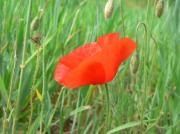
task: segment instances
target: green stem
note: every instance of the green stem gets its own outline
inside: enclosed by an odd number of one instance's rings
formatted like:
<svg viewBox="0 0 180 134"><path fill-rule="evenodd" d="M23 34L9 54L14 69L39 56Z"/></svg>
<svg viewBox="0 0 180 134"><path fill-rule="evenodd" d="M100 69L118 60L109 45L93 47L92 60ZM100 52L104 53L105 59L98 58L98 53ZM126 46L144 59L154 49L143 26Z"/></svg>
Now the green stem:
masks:
<svg viewBox="0 0 180 134"><path fill-rule="evenodd" d="M32 5L32 0L29 0L28 10L27 15L26 23L25 32L23 44L22 59L20 74L19 86L18 87L18 92L16 104L14 116L13 121L12 130L12 134L15 134L16 130L17 121L19 112L19 108L21 95L22 89L22 83L24 71L24 66L25 58L26 48L28 37L29 30L30 24L31 9Z"/></svg>
<svg viewBox="0 0 180 134"><path fill-rule="evenodd" d="M53 39L54 36L55 38L56 33L56 31L50 38L43 42L43 46L38 48L38 50L37 50L25 61L24 66L25 67L31 62L34 57L36 57L36 56L39 52L39 55L42 51L44 49L48 46L49 42Z"/></svg>
<svg viewBox="0 0 180 134"><path fill-rule="evenodd" d="M151 0L148 0L147 7L146 19L147 23L148 21L149 9L150 1Z"/></svg>
<svg viewBox="0 0 180 134"><path fill-rule="evenodd" d="M50 124L53 118L60 103L60 101L62 94L64 90L64 87L62 87L57 99L53 110L48 122L47 126L43 133L44 134L45 134L47 129L48 129L49 126L50 128Z"/></svg>
<svg viewBox="0 0 180 134"><path fill-rule="evenodd" d="M73 134L74 132L75 127L78 115L78 114L77 112L74 116L73 122L71 130L71 133L69 134ZM80 103L80 91L79 89L78 97L78 101L76 105L76 109L79 107Z"/></svg>
<svg viewBox="0 0 180 134"><path fill-rule="evenodd" d="M139 22L136 28L136 42L138 42L138 40L137 33L141 25L142 25L145 31L145 35L144 35L146 43L145 46L146 44L146 48L147 46L147 27L145 23L144 22L140 22L140 24ZM138 50L137 49L137 51L138 51Z"/></svg>
<svg viewBox="0 0 180 134"><path fill-rule="evenodd" d="M13 85L14 79L13 81L15 71L17 56L16 57L17 43L17 38L16 36L16 41L14 45L14 60L12 73L10 83L9 94L7 103L6 110L4 115L5 115L3 119L3 130L2 134L5 134L6 132L7 118L9 113L7 112L10 111L11 111L12 107L11 102L11 98L13 89ZM15 34L18 35L18 32Z"/></svg>
<svg viewBox="0 0 180 134"><path fill-rule="evenodd" d="M107 112L106 121L107 125L106 123L107 127L107 131L110 127L110 119L111 115L110 108L110 98L108 85L106 82L105 87L106 93L107 107Z"/></svg>
<svg viewBox="0 0 180 134"><path fill-rule="evenodd" d="M120 2L120 11L122 19L123 31L124 37L125 35L125 23L124 18L123 5L122 7L123 3L122 0Z"/></svg>
<svg viewBox="0 0 180 134"><path fill-rule="evenodd" d="M13 86L14 78L13 80L16 66L17 56L16 54L17 50L17 44L18 34L19 30L17 29L20 27L17 27L16 38L16 40L14 46L14 60L12 73L10 82L9 95L7 105L7 111L11 109L9 108L13 108L11 106L11 98L13 90Z"/></svg>
<svg viewBox="0 0 180 134"><path fill-rule="evenodd" d="M3 110L3 116L4 114L3 119L3 123L2 134L5 134L6 132L7 119L7 114L5 110Z"/></svg>
<svg viewBox="0 0 180 134"><path fill-rule="evenodd" d="M40 129L40 133L43 133L43 127L42 129L43 123L43 114L45 103L44 105L45 101L44 103L45 99L44 100L45 96L45 85L46 87L45 83L46 79L45 74L45 49L43 49L42 52L43 59L42 66L42 73L43 85L42 92L43 100L41 104L41 116Z"/></svg>
<svg viewBox="0 0 180 134"><path fill-rule="evenodd" d="M60 134L64 132L64 118L63 115L64 115L63 111L64 113L63 108L65 100L66 93L67 93L65 89L63 93L62 92L62 97L60 107L60 116L59 114L60 122L59 121L60 129Z"/></svg>
<svg viewBox="0 0 180 134"><path fill-rule="evenodd" d="M33 111L33 98L35 87L35 83L37 78L39 63L39 54L37 54L36 63L34 75L32 86L31 93L30 97L31 95L30 100L31 98L30 103L30 108L31 106L30 113L29 122L28 129L28 133L30 130L30 126L32 121Z"/></svg>
<svg viewBox="0 0 180 134"><path fill-rule="evenodd" d="M136 42L138 42L137 35L137 33L141 25L144 27L145 33L144 37L145 39L145 44L142 49L143 63L144 75L143 73L144 79L143 78L144 82L143 88L144 90L142 97L142 101L141 99L142 102L141 113L141 127L143 131L143 121L145 110L146 103L146 99L147 93L146 94L147 80L147 68L146 70L147 56L148 43L147 36L147 27L145 23L141 22L139 23L138 24L136 30Z"/></svg>

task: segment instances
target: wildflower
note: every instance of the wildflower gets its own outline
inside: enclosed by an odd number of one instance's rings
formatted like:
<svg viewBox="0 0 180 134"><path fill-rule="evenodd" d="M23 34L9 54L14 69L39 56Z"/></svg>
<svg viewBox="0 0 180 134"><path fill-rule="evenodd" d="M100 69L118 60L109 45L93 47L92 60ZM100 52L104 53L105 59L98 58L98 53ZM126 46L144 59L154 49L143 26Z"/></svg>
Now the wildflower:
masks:
<svg viewBox="0 0 180 134"><path fill-rule="evenodd" d="M60 84L61 84L69 88L75 88L91 84L101 84L112 81L116 74L121 63L127 59L134 51L136 47L136 43L132 40L129 38L124 38L120 39L118 33L111 33L106 35L105 35L98 38L96 42L86 44L76 49L67 55L61 58L60 59L58 64L57 65L54 75L55 80Z"/></svg>
<svg viewBox="0 0 180 134"><path fill-rule="evenodd" d="M105 19L109 19L112 15L114 7L114 1L112 0L108 0L105 6L104 13Z"/></svg>

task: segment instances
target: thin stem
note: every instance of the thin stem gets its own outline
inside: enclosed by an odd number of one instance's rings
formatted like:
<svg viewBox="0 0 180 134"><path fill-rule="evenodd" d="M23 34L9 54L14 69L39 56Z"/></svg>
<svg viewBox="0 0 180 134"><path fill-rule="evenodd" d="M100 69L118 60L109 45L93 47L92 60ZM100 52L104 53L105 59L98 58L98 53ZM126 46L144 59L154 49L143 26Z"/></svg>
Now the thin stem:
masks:
<svg viewBox="0 0 180 134"><path fill-rule="evenodd" d="M29 0L29 2L27 16L25 30L25 32L23 44L22 59L20 74L20 79L19 81L18 92L16 105L13 121L12 130L12 134L15 134L16 130L17 121L19 112L19 108L21 95L22 89L22 83L24 71L24 66L25 58L26 48L28 37L29 30L30 24L31 8L32 4L32 0Z"/></svg>
<svg viewBox="0 0 180 134"><path fill-rule="evenodd" d="M6 109L3 120L3 133L1 134L5 134L7 125L7 116L8 118L7 114L10 109L11 111L12 106L11 105L11 99L13 88L13 81L14 83L13 79L15 70L17 57L16 57L17 43L17 39L14 45L14 60L12 73L11 77L10 86L8 99Z"/></svg>
<svg viewBox="0 0 180 134"><path fill-rule="evenodd" d="M110 127L110 119L111 115L110 110L110 98L108 85L106 82L105 87L106 93L107 107L107 114L106 119L107 127L107 131Z"/></svg>
<svg viewBox="0 0 180 134"><path fill-rule="evenodd" d="M74 131L77 119L78 114L77 112L74 116L73 123L71 130L71 133L69 134L73 134L73 130ZM80 91L79 89L78 97L78 101L76 105L76 110L79 106L80 102Z"/></svg>
<svg viewBox="0 0 180 134"><path fill-rule="evenodd" d="M147 7L146 19L147 23L148 21L149 9L150 1L148 0Z"/></svg>
<svg viewBox="0 0 180 134"><path fill-rule="evenodd" d="M63 114L64 110L63 112L64 101L65 103L66 90L64 90L64 93L63 91L62 96L60 108L60 115L59 116L60 120L60 124L59 122L60 126L60 133L63 133L64 131L63 132L64 128L64 120L63 116L64 112Z"/></svg>
<svg viewBox="0 0 180 134"><path fill-rule="evenodd" d="M120 2L120 11L122 19L123 31L124 37L125 35L125 22L124 18L123 5L122 7L123 3L122 5L122 0Z"/></svg>
<svg viewBox="0 0 180 134"><path fill-rule="evenodd" d="M41 51L47 47L49 43L53 38L56 34L56 31L47 41L46 39L46 43L44 40L43 45L41 48L40 46L38 50L37 50L25 61L24 66L25 67L31 62L34 57L36 57L37 54L43 52Z"/></svg>
<svg viewBox="0 0 180 134"><path fill-rule="evenodd" d="M146 101L146 93L147 95L146 91L147 83L146 85L147 81L147 71L146 67L147 59L147 49L148 45L147 47L148 42L146 41L148 41L147 38L147 27L145 23L141 22L137 25L136 32L136 42L138 42L137 35L137 33L141 25L144 27L145 33L145 37L144 35L145 40L145 44L143 49L145 49L141 52L143 52L143 61L142 59L143 63L144 75L144 80L143 78L144 82L143 89L146 90L142 93L144 93L142 96L142 104L143 102L142 107L141 111L142 109L141 118L141 127L143 131L143 121L145 109Z"/></svg>
<svg viewBox="0 0 180 134"><path fill-rule="evenodd" d="M7 123L6 122L8 117L11 113L10 114L8 113L10 109L11 112L12 107L11 102L11 98L13 90L14 75L15 71L17 58L17 53L16 55L17 51L17 44L19 29L19 24L18 22L16 29L16 39L14 45L14 58L12 73L10 83L9 90L9 94L7 103L6 108L6 115L4 116L7 116L3 118L4 120L2 121L6 124L3 124L3 134L6 132L6 128L7 126L6 127Z"/></svg>
<svg viewBox="0 0 180 134"><path fill-rule="evenodd" d="M44 105L45 91L45 85L46 87L45 83L46 79L45 74L45 46L46 46L43 42L43 47L42 44L38 44L41 46L42 46L42 54L43 58L42 61L43 59L42 66L42 70L43 74L42 72L43 77L42 75L43 80L43 84L42 93L43 99L41 105L41 113L39 114L41 114L40 118L41 116L40 122L41 120L40 125L40 133L43 133L42 127L43 123L43 115ZM40 18L41 20L43 16L45 12L44 12L48 5L49 1L50 0L46 0L46 1L43 12L42 13L40 16Z"/></svg>
<svg viewBox="0 0 180 134"><path fill-rule="evenodd" d="M140 24L139 22L136 28L136 42L138 42L138 40L137 33L139 29L141 26L142 25L145 31L144 30L145 34L144 38L145 36L146 46L147 44L147 27L145 23L144 22L140 22Z"/></svg>
<svg viewBox="0 0 180 134"><path fill-rule="evenodd" d="M62 87L57 99L53 110L48 122L47 126L43 133L44 134L46 133L46 129L49 127L51 122L53 118L60 103L61 96L64 90L64 87Z"/></svg>
<svg viewBox="0 0 180 134"><path fill-rule="evenodd" d="M180 5L179 7L180 3L180 0L176 0L175 5L175 17L176 21L175 19L176 27L176 29L178 33L179 23L179 16L180 12L179 14L180 10Z"/></svg>
<svg viewBox="0 0 180 134"><path fill-rule="evenodd" d="M30 113L29 121L28 132L30 130L30 126L32 121L33 111L33 97L35 86L35 84L38 72L39 62L39 52L37 55L36 61L36 65L34 75L32 86L31 93L30 97L31 95L30 99L31 97L30 104L30 108L31 106Z"/></svg>
<svg viewBox="0 0 180 134"><path fill-rule="evenodd" d="M6 118L7 120L7 114L5 109L3 109L3 116L4 114L3 119L3 123L2 134L5 134L6 132L6 128L7 122Z"/></svg>
<svg viewBox="0 0 180 134"><path fill-rule="evenodd" d="M10 102L11 98L11 97L13 89L13 85L14 79L13 80L15 71L17 58L16 52L17 48L17 38L19 37L16 37L16 41L14 45L14 63L12 72L10 84L10 87L9 92L10 90L7 104L7 109L8 111L11 107L11 103L10 105L11 101ZM16 34L18 34L18 29L17 32Z"/></svg>
<svg viewBox="0 0 180 134"><path fill-rule="evenodd" d="M44 101L45 95L45 83L46 79L45 74L45 49L43 49L42 51L43 55L42 53L43 58L42 61L43 59L42 66L42 73L43 85L42 92L43 100L41 106L42 104L41 109L41 120L40 129L40 133L44 132L43 131L42 127L43 125L43 115L44 107L44 103L45 99Z"/></svg>

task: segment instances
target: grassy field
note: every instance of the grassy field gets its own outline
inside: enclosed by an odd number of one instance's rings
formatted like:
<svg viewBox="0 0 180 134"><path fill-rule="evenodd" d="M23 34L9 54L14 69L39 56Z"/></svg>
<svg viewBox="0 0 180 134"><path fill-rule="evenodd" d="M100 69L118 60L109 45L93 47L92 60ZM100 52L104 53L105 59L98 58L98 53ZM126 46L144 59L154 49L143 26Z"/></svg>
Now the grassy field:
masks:
<svg viewBox="0 0 180 134"><path fill-rule="evenodd" d="M114 12L110 19L105 20L104 15L104 8L107 0L0 0L0 133L19 134L23 133L34 134L36 133L69 134L113 134L180 134L180 28L179 23L180 1L176 0L172 1L164 0L164 10L163 14L160 18L155 15L155 1L131 0L114 0ZM106 85L92 85L73 90L68 89L56 83L53 77L55 68L60 57L70 52L77 47L86 43L95 41L98 37L109 32L119 32L122 37L130 37L138 42L138 47L136 52L139 56L139 64L138 71L133 76L130 72L130 58L120 66L118 73L113 81ZM39 18L39 25L32 24L37 17ZM109 97L106 92L106 87L108 85Z"/></svg>

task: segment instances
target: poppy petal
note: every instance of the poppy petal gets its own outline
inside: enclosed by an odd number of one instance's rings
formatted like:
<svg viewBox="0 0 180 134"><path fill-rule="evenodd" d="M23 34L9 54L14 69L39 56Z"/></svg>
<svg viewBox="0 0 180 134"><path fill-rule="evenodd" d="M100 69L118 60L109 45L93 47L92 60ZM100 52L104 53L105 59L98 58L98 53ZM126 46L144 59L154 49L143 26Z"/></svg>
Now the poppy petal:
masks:
<svg viewBox="0 0 180 134"><path fill-rule="evenodd" d="M124 60L128 58L135 49L136 48L136 44L132 40L128 38L125 38L121 40L117 40L113 43L117 43L114 45L109 45L100 52L95 55L90 57L82 62L74 69L65 76L60 82L61 83L70 88L74 88L90 84L100 84L111 81L115 76L117 72L119 66Z"/></svg>
<svg viewBox="0 0 180 134"><path fill-rule="evenodd" d="M65 77L70 70L71 69L67 66L63 64L59 63L56 68L54 75L54 79L57 81L59 81Z"/></svg>
<svg viewBox="0 0 180 134"><path fill-rule="evenodd" d="M82 64L77 68L73 70L69 73L68 73L66 77L59 82L61 83L67 87L70 88L78 88L76 87L92 84L97 84L104 83L105 75L104 68L101 63L96 62L92 60L91 60L87 62L84 62L84 64Z"/></svg>
<svg viewBox="0 0 180 134"><path fill-rule="evenodd" d="M102 36L98 38L97 43L103 48L109 45L111 45L116 44L116 43L119 39L119 33L109 33L109 34Z"/></svg>
<svg viewBox="0 0 180 134"><path fill-rule="evenodd" d="M60 59L55 71L54 76L55 80L58 81L60 80L69 73L69 71L73 69L81 63L81 62L89 57L93 56L94 55L98 52L101 51L101 47L96 43L90 43L88 44L87 44L76 49L67 55L63 57Z"/></svg>
<svg viewBox="0 0 180 134"><path fill-rule="evenodd" d="M111 81L115 76L121 63L125 60L132 54L136 47L136 43L132 40L128 38L119 39L118 34L119 33L111 33L104 36L102 36L97 39L97 43L90 43L76 49L69 54L61 58L59 62L55 71L54 77L57 82L69 88L78 88L76 87L92 84L103 84L103 83Z"/></svg>
<svg viewBox="0 0 180 134"><path fill-rule="evenodd" d="M60 62L66 65L71 68L74 68L75 67L84 60L91 56L95 55L97 52L101 50L101 49L97 43L90 43L73 50L72 52L65 56L61 58Z"/></svg>

